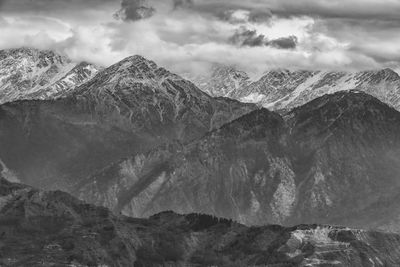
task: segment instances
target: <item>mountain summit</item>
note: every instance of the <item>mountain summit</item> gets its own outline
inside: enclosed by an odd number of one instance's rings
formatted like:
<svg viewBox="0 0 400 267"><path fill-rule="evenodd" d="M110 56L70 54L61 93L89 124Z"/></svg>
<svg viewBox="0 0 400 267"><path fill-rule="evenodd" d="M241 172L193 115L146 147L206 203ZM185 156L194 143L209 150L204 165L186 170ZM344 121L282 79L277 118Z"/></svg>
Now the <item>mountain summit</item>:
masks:
<svg viewBox="0 0 400 267"><path fill-rule="evenodd" d="M14 171L22 182L42 188L60 189L67 190L69 186L101 168L130 155L146 151L166 142L174 141L187 142L203 135L207 132L256 109L255 105L222 98L213 98L203 92L192 83L140 56L132 56L100 71L88 81L72 89L66 95L53 92L44 100L37 99L8 103L0 106L0 159L9 170ZM82 62L73 70L74 76L66 80L71 81L84 75L89 66ZM57 86L69 88L67 83L62 79L58 79ZM65 61L59 60L56 67Z"/></svg>
<svg viewBox="0 0 400 267"><path fill-rule="evenodd" d="M251 103L256 103L272 110L288 110L302 105L325 94L329 94L340 91L346 91L355 89L363 91L374 96L380 100L400 110L400 78L398 74L389 68L379 70L363 71L357 72L335 71L314 71L302 70L292 71L283 69L267 71L259 80L250 82L246 78L244 83L239 86L233 83L226 83L222 86L212 79L204 79L200 77L194 78L193 81L204 91L212 95L229 97L241 101ZM210 77L219 76L218 81L230 80L231 73L239 72L244 73L237 70L232 70L229 72L222 72L218 69L213 69Z"/></svg>
<svg viewBox="0 0 400 267"><path fill-rule="evenodd" d="M247 73L238 70L232 66L226 66L219 64L214 64L209 75L187 75L188 79L193 81L200 89L212 96L217 97L229 97L236 92L246 87L251 83L250 78Z"/></svg>
<svg viewBox="0 0 400 267"><path fill-rule="evenodd" d="M88 63L82 62L77 64L72 62L68 57L60 55L52 51L46 51L30 48L19 48L19 49L0 50L0 104L3 103L26 99L51 99L68 95L77 86L91 79L98 72L100 68Z"/></svg>

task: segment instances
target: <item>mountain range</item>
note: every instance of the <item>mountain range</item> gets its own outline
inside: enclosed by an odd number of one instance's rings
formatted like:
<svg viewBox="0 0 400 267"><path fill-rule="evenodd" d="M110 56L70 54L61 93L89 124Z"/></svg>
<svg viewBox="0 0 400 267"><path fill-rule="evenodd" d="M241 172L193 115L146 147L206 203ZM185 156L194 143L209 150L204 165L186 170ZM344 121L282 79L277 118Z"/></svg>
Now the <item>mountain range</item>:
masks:
<svg viewBox="0 0 400 267"><path fill-rule="evenodd" d="M146 151L160 144L174 140L188 141L201 136L205 133L255 109L256 105L239 103L238 101L222 98L215 99L199 90L194 84L158 66L153 62L139 56L132 56L98 72L92 79L61 95L43 96L44 99L21 100L3 104L0 108L0 158L6 168L15 172L22 182L42 188L64 189L97 170L130 155ZM25 57L30 58L30 49ZM57 57L49 61L56 61Z"/></svg>
<svg viewBox="0 0 400 267"><path fill-rule="evenodd" d="M0 50L0 104L25 99L51 99L68 95L74 88L91 79L101 68L85 62L75 63L71 61L68 57L57 54L52 51L45 51L29 48L19 48L19 49Z"/></svg>
<svg viewBox="0 0 400 267"><path fill-rule="evenodd" d="M211 78L194 77L194 83L141 56L130 56L106 68L83 62L77 63L55 52L21 48L0 51L0 177L0 198L0 265L11 266L72 265L79 266L165 266L259 266L397 266L400 262L398 234L385 234L379 231L400 233L400 147L399 76L390 69L353 73L347 72L297 71L278 70L268 72L255 82L244 72L231 67L215 66Z"/></svg>
<svg viewBox="0 0 400 267"><path fill-rule="evenodd" d="M323 95L340 91L359 90L372 95L384 102L399 110L400 108L400 76L394 71L390 69L375 70L355 72L343 71L320 71L298 70L292 71L284 69L271 70L264 73L261 78L251 79L248 74L233 67L220 65L215 65L207 75L194 75L190 76L193 81L202 90L213 96L221 96L236 99L243 102L254 103L269 109L276 110L288 110L302 105L314 99Z"/></svg>
<svg viewBox="0 0 400 267"><path fill-rule="evenodd" d="M89 202L108 207L113 210L130 216L143 217L165 210L172 210L182 213L200 212L233 219L248 225L261 225L268 223L291 225L302 223L317 223L338 224L364 228L377 228L383 230L400 231L397 205L400 169L400 113L371 96L358 91L336 93L319 98L282 116L266 109L256 110L190 143L165 145L151 151L113 164L79 183L74 192L80 192L77 196Z"/></svg>

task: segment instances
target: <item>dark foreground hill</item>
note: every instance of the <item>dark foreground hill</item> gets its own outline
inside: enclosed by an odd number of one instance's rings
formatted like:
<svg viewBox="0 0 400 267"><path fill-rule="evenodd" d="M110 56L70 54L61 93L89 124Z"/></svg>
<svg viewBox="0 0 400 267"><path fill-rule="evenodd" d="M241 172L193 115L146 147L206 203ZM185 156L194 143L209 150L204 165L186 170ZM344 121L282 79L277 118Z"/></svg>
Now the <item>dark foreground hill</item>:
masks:
<svg viewBox="0 0 400 267"><path fill-rule="evenodd" d="M7 266L363 266L400 266L400 235L319 225L304 225L288 228L279 226L247 227L229 220L199 214L179 215L172 212L165 212L152 216L148 219L137 219L114 215L106 209L86 204L62 192L44 192L22 185L9 182L1 177L0 185L0 266Z"/></svg>

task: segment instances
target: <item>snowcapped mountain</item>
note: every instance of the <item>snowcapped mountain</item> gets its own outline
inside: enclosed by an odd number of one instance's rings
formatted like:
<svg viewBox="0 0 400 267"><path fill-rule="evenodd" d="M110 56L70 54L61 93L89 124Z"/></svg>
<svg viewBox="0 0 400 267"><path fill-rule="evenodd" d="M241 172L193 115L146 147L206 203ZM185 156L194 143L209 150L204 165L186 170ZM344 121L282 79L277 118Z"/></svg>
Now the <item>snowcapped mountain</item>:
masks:
<svg viewBox="0 0 400 267"><path fill-rule="evenodd" d="M209 75L200 75L196 76L192 75L187 75L187 79L194 81L197 86L203 91L214 97L228 97L234 92L238 91L242 88L247 87L250 83L250 78L246 72L240 71L230 66L226 66L219 64L214 64Z"/></svg>
<svg viewBox="0 0 400 267"><path fill-rule="evenodd" d="M98 72L94 78L76 88L66 97L47 100L18 101L0 105L0 158L7 170L14 171L22 182L42 188L54 188L67 190L69 185L103 167L128 156L147 151L163 143L172 141L187 142L200 136L257 108L254 104L245 104L235 100L211 97L197 88L194 84L140 56L132 56ZM56 84L62 86L63 82Z"/></svg>
<svg viewBox="0 0 400 267"><path fill-rule="evenodd" d="M282 98L272 102L267 100L262 101L263 106L274 109L287 109L299 106L325 94L329 94L335 92L355 89L365 92L374 96L383 102L388 104L400 110L400 78L397 73L390 69L384 69L382 70L355 72L324 72L320 71L311 73L309 72L305 72L304 82L300 84ZM292 80L289 78L288 82Z"/></svg>
<svg viewBox="0 0 400 267"><path fill-rule="evenodd" d="M234 83L224 83L225 87L220 86L212 79L206 80L194 79L195 83L206 92L214 95L229 97L243 102L259 104L267 108L274 110L288 109L302 105L312 100L325 94L355 89L363 91L376 97L382 101L400 110L400 78L398 74L390 69L355 72L310 71L304 70L292 71L284 70L272 70L265 73L259 80L250 82L246 81L238 86ZM222 72L214 69L210 77L219 76L218 80L229 80L232 74L237 72L231 68L225 68L231 70L228 72Z"/></svg>
<svg viewBox="0 0 400 267"><path fill-rule="evenodd" d="M265 106L267 102L268 103L275 102L284 97L295 90L297 87L306 82L307 79L311 77L314 73L307 71L299 71L277 70L272 71L268 71L257 81L250 83L247 87L236 90L229 95L229 97L239 99L244 102L255 102L261 104Z"/></svg>
<svg viewBox="0 0 400 267"><path fill-rule="evenodd" d="M99 112L118 113L137 129L144 129L156 136L165 136L171 130L170 135L182 140L189 140L201 136L204 132L218 127L232 118L237 118L239 114L243 114L257 107L253 105L248 105L227 99L221 98L213 98L201 91L191 82L159 66L154 62L141 56L136 55L127 58L102 71L95 77L75 90L74 96L81 101L88 101L95 104Z"/></svg>
<svg viewBox="0 0 400 267"><path fill-rule="evenodd" d="M73 62L68 58L51 51L45 51L29 48L19 48L19 49L0 50L0 104L23 99L50 99L67 95L76 87L92 78L98 72L100 68L88 63L82 62L77 64Z"/></svg>

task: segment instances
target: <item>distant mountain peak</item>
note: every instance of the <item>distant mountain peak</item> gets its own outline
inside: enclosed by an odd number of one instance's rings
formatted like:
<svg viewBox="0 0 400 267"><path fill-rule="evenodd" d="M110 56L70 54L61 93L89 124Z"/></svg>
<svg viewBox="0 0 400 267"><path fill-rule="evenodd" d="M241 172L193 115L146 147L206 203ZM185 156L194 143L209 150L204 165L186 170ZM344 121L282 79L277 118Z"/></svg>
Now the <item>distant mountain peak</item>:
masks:
<svg viewBox="0 0 400 267"><path fill-rule="evenodd" d="M15 48L3 50L1 50L0 56L0 60L6 56L10 56L15 58L22 57L30 57L44 61L49 61L52 63L58 62L62 64L67 64L72 62L70 58L68 56L61 54L55 52L51 50L41 50L36 48L28 47L23 47L19 48Z"/></svg>
<svg viewBox="0 0 400 267"><path fill-rule="evenodd" d="M157 83L164 80L168 78L173 79L182 79L178 75L174 74L163 68L158 66L155 62L144 57L139 55L134 55L125 58L106 69L100 74L110 81L140 82L149 83Z"/></svg>
<svg viewBox="0 0 400 267"><path fill-rule="evenodd" d="M388 82L400 80L400 77L397 72L389 68L384 68L386 69L374 70L367 71L361 72L359 73L358 78L361 80L365 80L373 83Z"/></svg>
<svg viewBox="0 0 400 267"><path fill-rule="evenodd" d="M137 65L138 64L145 64L153 68L157 68L158 67L156 63L155 62L144 57L140 55L133 55L125 58L116 64L120 64L120 65L124 64L128 65L129 64Z"/></svg>
<svg viewBox="0 0 400 267"><path fill-rule="evenodd" d="M53 99L57 97L62 97L68 94L81 84L89 80L97 73L100 68L92 64L86 62L76 63L67 57L50 50L40 50L35 48L23 47L14 49L0 50L0 104L25 99Z"/></svg>
<svg viewBox="0 0 400 267"><path fill-rule="evenodd" d="M330 94L339 91L346 91L356 89L372 95L376 97L380 100L400 110L400 78L399 74L389 68L354 72L350 71L295 70L283 69L272 69L265 72L258 80L252 81L245 79L243 83L231 82L219 82L224 80L228 81L232 80L229 72L218 71L223 69L230 70L229 66L219 66L219 69L212 69L211 77L216 73L217 81L211 78L206 79L193 79L195 83L199 88L213 96L218 96L229 97L247 103L254 103L269 109L281 111L289 110L302 105L325 94ZM240 77L246 77L245 73Z"/></svg>
<svg viewBox="0 0 400 267"><path fill-rule="evenodd" d="M235 66L219 64L216 63L212 65L210 73L204 75L200 75L188 76L188 79L194 81L195 84L203 91L214 97L231 97L230 94L235 91L245 87L250 83L250 79L249 75L245 72L236 68Z"/></svg>

